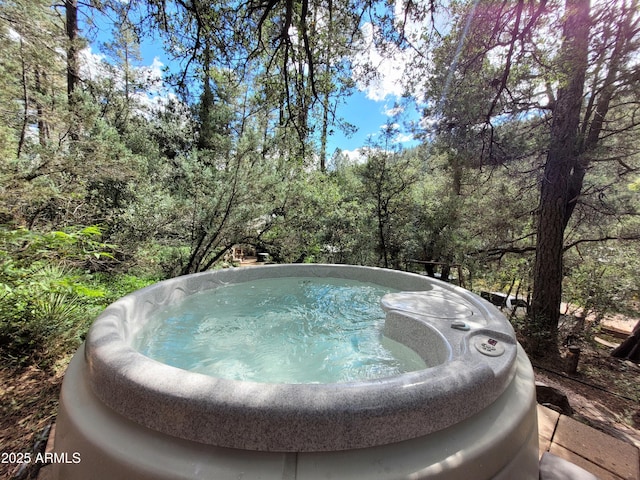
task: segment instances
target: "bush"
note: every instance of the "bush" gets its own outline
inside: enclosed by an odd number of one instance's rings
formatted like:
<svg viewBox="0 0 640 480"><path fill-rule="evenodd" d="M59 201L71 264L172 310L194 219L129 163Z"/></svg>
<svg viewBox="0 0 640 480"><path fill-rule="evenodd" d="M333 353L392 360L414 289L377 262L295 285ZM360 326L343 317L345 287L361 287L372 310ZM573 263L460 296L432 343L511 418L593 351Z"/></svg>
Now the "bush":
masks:
<svg viewBox="0 0 640 480"><path fill-rule="evenodd" d="M76 272L62 266L37 262L26 268L18 268L5 259L2 270L3 278L3 291L0 297L0 351L9 364L22 365L33 362L43 367L49 367L60 357L78 346L86 330L91 304L94 299L104 296L101 291L89 288L82 284Z"/></svg>
<svg viewBox="0 0 640 480"><path fill-rule="evenodd" d="M583 308L585 316L593 313L598 320L608 313L625 311L630 299L637 298L640 293L640 282L637 273L640 268L640 262L636 252L623 243L613 243L609 245L596 245L586 253L573 252L567 256L565 263L566 274L564 288L564 296L566 301Z"/></svg>
<svg viewBox="0 0 640 480"><path fill-rule="evenodd" d="M6 364L18 366L34 363L45 368L52 366L58 359L75 350L82 340L91 321L105 305L128 288L135 289L146 281L135 281L125 276L124 285L119 286L112 295L107 287L114 283L107 275L102 276L90 273L95 262L112 261L114 247L100 242L101 230L97 227L78 228L67 232L57 231L41 233L22 229L10 230L0 225L0 352Z"/></svg>

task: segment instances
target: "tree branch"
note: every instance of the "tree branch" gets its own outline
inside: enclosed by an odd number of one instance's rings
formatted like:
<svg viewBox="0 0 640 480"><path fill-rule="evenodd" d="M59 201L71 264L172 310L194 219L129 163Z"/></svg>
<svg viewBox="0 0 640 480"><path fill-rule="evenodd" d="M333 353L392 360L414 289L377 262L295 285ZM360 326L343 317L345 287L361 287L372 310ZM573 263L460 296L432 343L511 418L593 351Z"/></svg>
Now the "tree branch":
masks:
<svg viewBox="0 0 640 480"><path fill-rule="evenodd" d="M563 252L565 252L581 244L586 243L601 243L609 241L634 241L640 239L640 233L636 234L619 236L606 236L598 238L592 239L580 239L573 242L569 244L564 247Z"/></svg>

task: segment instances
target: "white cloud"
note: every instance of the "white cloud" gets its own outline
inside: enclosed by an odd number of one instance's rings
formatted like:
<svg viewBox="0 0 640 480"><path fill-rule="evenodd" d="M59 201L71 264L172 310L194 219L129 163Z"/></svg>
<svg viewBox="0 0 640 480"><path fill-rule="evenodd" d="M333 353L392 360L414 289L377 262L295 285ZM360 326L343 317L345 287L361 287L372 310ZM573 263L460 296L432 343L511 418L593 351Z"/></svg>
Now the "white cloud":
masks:
<svg viewBox="0 0 640 480"><path fill-rule="evenodd" d="M148 66L142 66L135 69L139 75L143 78L146 83L150 84L151 88L149 91L155 91L162 88L163 70L164 64L160 61L158 57L154 57L152 64Z"/></svg>
<svg viewBox="0 0 640 480"><path fill-rule="evenodd" d="M366 93L367 98L376 101L383 101L391 97L400 98L410 89L410 94L416 98L423 98L417 81L414 85L407 85L406 81L411 75L410 68L419 56L424 63L424 52L418 53L415 49L422 49L424 42L422 38L425 30L430 28L430 20L420 15L416 18L411 14L405 15L406 1L396 0L394 4L394 13L396 28L402 26L403 35L410 41L414 48L401 49L392 43L383 40L381 49L373 39L380 34L379 30L369 22L365 23L361 29L363 39L359 49L352 59L353 67L353 76L359 89ZM418 0L411 3L417 11L428 11L430 4L430 0ZM434 22L439 25L443 21L437 17Z"/></svg>
<svg viewBox="0 0 640 480"><path fill-rule="evenodd" d="M369 23L362 26L363 40L363 48L353 59L353 67L354 77L360 90L366 92L367 98L376 101L383 101L390 96L401 97L404 91L402 80L405 66L407 61L405 52L397 51L390 55L386 52L382 54L374 43L375 27Z"/></svg>
<svg viewBox="0 0 640 480"><path fill-rule="evenodd" d="M91 46L83 49L79 52L80 62L80 73L81 77L93 80L97 80L106 76L110 75L110 74L104 63L105 59L105 55L93 53Z"/></svg>
<svg viewBox="0 0 640 480"><path fill-rule="evenodd" d="M400 133L393 139L392 143L406 143L411 142L415 140L414 136L412 134L404 133Z"/></svg>
<svg viewBox="0 0 640 480"><path fill-rule="evenodd" d="M394 105L396 106L390 107L386 104L383 109L383 114L389 117L394 117L404 112L405 110L404 106Z"/></svg>
<svg viewBox="0 0 640 480"><path fill-rule="evenodd" d="M365 158L365 152L363 152L363 148L357 148L353 150L342 150L341 153L347 157L351 163L363 163Z"/></svg>
<svg viewBox="0 0 640 480"><path fill-rule="evenodd" d="M378 133L368 135L372 139L377 136L384 135L384 137L389 139L388 141L393 144L397 144L414 142L416 140L413 134L411 133L400 131L404 128L398 123L388 123L380 125Z"/></svg>
<svg viewBox="0 0 640 480"><path fill-rule="evenodd" d="M353 165L366 163L369 157L378 154L393 154L396 152L391 149L387 149L379 147L360 147L353 150L342 150L341 154L347 157L349 164ZM401 140L403 142L412 141L414 138ZM391 143L402 143L394 141Z"/></svg>
<svg viewBox="0 0 640 480"><path fill-rule="evenodd" d="M164 86L162 72L164 65L156 56L151 65L134 67L134 74L146 87L142 90L136 90L131 93L131 98L137 106L137 113L148 116L150 112L164 109L171 102L178 102L178 97ZM112 78L118 88L124 89L124 77L121 71L108 66L106 55L93 53L91 46L80 51L81 66L80 71L82 77L96 81L106 78Z"/></svg>

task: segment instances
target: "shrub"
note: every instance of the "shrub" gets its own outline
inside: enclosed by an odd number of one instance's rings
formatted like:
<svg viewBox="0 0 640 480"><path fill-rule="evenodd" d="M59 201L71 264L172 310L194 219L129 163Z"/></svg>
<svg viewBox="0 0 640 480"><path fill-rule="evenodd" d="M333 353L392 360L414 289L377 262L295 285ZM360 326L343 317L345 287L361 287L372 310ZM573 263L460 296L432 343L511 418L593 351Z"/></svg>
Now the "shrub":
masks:
<svg viewBox="0 0 640 480"><path fill-rule="evenodd" d="M89 282L90 273L81 268L91 260L111 257L110 246L98 242L99 228L88 227L70 232L59 231L40 233L24 229L10 230L0 227L0 352L6 364L23 365L33 362L43 367L49 367L59 358L77 347L83 337L90 320L102 306L106 295L104 289Z"/></svg>

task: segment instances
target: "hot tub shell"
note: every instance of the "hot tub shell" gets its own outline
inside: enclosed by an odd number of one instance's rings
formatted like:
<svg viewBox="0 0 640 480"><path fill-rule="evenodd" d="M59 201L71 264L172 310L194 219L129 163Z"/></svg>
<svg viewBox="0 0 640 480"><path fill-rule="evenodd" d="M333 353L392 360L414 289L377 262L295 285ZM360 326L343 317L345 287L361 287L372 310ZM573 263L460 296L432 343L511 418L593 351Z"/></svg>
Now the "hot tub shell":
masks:
<svg viewBox="0 0 640 480"><path fill-rule="evenodd" d="M227 479L236 478L369 478L373 479L426 478L443 479L538 478L538 448L534 382L531 366L515 339L511 326L495 307L463 289L422 276L378 268L329 265L280 265L218 271L176 278L133 293L108 307L92 326L84 346L73 359L66 374L61 395L56 442L57 453L79 453L80 463L56 464L59 479L112 478L160 479L191 478ZM271 384L226 380L181 370L146 358L131 347L133 338L155 310L174 303L191 294L227 284L274 277L335 277L370 282L404 291L384 297L382 304L387 313L385 335L416 350L432 368L369 381L319 385Z"/></svg>

